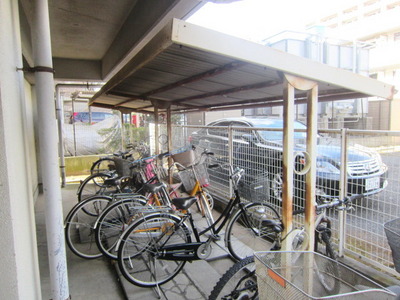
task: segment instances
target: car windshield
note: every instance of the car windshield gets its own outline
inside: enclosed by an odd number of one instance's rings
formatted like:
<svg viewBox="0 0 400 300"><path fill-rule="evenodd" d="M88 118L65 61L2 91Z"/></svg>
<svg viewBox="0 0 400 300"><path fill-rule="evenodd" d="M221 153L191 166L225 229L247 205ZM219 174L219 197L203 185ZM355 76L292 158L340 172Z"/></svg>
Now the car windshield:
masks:
<svg viewBox="0 0 400 300"><path fill-rule="evenodd" d="M280 128L283 130L283 120L277 119L252 119L252 123L254 127L265 128ZM260 136L264 139L268 141L275 141L279 142L282 141L283 137L283 131L263 131L259 131ZM306 132L295 132L294 134L294 138L297 139L305 139L306 137ZM294 128L297 129L306 129L306 126L303 124L295 121L294 124Z"/></svg>

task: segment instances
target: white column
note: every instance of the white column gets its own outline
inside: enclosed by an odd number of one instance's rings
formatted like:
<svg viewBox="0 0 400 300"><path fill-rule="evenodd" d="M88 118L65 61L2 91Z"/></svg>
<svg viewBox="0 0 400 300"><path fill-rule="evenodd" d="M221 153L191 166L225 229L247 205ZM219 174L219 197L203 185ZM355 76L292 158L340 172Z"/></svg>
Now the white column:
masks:
<svg viewBox="0 0 400 300"><path fill-rule="evenodd" d="M43 187L45 200L46 214L46 227L52 295L52 300L64 300L69 298L69 294L64 236L62 206L58 154L58 143L57 126L55 112L55 107L54 82L53 73L49 72L52 68L52 59L48 8L48 4L47 0L38 0L31 2L34 6L32 38L34 57L34 62L36 70L35 75L35 85L38 105L39 137L40 159L43 176Z"/></svg>

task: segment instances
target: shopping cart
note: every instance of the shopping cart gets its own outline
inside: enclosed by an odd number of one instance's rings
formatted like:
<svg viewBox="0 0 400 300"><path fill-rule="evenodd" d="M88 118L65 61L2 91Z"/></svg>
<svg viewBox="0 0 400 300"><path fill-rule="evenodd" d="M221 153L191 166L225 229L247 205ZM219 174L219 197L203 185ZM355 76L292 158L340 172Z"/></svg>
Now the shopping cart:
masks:
<svg viewBox="0 0 400 300"><path fill-rule="evenodd" d="M269 252L255 252L256 272L260 299L274 299L291 300L314 299L338 299L342 300L346 299L351 300L357 299L368 300L395 299L395 294L357 272L334 260L315 252L287 251L273 251Z"/></svg>

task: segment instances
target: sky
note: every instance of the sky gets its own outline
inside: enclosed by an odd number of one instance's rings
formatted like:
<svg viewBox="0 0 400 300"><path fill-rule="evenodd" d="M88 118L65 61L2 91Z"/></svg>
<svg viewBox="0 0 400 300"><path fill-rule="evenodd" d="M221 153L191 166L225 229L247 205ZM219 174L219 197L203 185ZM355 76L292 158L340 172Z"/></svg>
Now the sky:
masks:
<svg viewBox="0 0 400 300"><path fill-rule="evenodd" d="M360 0L262 0L240 0L227 3L206 3L203 7L186 21L242 38L258 42L277 33L285 30L304 31L306 24L314 20L314 17L321 14L325 15L329 11L343 5L348 6L352 4Z"/></svg>

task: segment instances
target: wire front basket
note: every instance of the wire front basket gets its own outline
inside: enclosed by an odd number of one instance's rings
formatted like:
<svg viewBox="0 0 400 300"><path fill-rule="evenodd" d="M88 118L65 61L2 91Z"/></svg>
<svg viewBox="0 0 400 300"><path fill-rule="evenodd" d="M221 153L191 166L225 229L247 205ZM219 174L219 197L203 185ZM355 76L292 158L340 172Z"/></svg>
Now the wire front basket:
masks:
<svg viewBox="0 0 400 300"><path fill-rule="evenodd" d="M392 255L395 268L397 272L400 272L400 218L399 218L389 221L384 224L384 229L387 237L388 243L392 251Z"/></svg>
<svg viewBox="0 0 400 300"><path fill-rule="evenodd" d="M259 252L255 253L256 270L258 290L260 299L304 300L307 299L334 299L347 300L360 299L364 300L369 299L373 300L380 299L395 299L395 295L388 290L357 272L338 262L320 254L315 252L287 251L271 251L269 252Z"/></svg>
<svg viewBox="0 0 400 300"><path fill-rule="evenodd" d="M192 149L186 151L178 153L172 155L173 160L181 165L186 168L191 166L195 163L197 159L196 152ZM179 165L178 168L179 170Z"/></svg>
<svg viewBox="0 0 400 300"><path fill-rule="evenodd" d="M194 166L194 170L191 168L181 171L178 172L179 177L183 185L184 189L188 192L192 191L196 183L196 180L194 172L195 172L196 172L199 182L199 184L203 187L205 187L209 185L209 177L206 166L203 164L199 164Z"/></svg>

